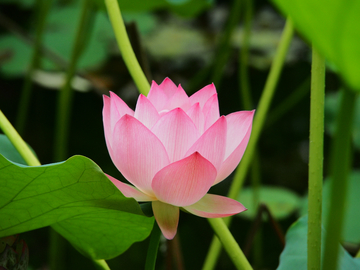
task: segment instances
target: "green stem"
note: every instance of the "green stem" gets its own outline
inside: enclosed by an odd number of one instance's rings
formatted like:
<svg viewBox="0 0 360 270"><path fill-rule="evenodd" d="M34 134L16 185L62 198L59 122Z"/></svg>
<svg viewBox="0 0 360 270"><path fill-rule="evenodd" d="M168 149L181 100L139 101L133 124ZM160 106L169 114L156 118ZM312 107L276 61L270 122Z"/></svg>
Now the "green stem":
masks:
<svg viewBox="0 0 360 270"><path fill-rule="evenodd" d="M252 0L244 0L244 7L245 13L243 41L240 47L241 49L239 56L240 56L239 63L239 71L240 85L242 101L245 110L251 110L253 107L253 103L251 95L249 79L248 70L249 47L251 30L251 25L253 14L253 5Z"/></svg>
<svg viewBox="0 0 360 270"><path fill-rule="evenodd" d="M213 82L218 88L220 87L221 79L223 75L223 71L226 64L230 55L231 50L230 45L230 41L234 30L239 20L241 8L241 0L233 0L233 4L231 7L229 17L223 34L220 39L217 52L215 57L214 66L211 78Z"/></svg>
<svg viewBox="0 0 360 270"><path fill-rule="evenodd" d="M281 72L291 40L292 40L294 30L292 20L288 19L282 34L281 39L266 82L256 112L253 124L251 136L245 153L240 164L237 169L228 195L231 198L236 199L240 189L243 183L249 167L251 163L256 146L266 118Z"/></svg>
<svg viewBox="0 0 360 270"><path fill-rule="evenodd" d="M87 35L90 31L90 26L93 21L92 15L93 15L93 5L91 1L83 0L80 20L78 26L74 45L73 45L71 57L66 74L65 82L60 92L58 102L56 124L54 152L54 161L61 161L67 158L68 136L70 123L71 107L73 92L71 88L71 82L75 73L77 64L86 42L88 36Z"/></svg>
<svg viewBox="0 0 360 270"><path fill-rule="evenodd" d="M153 228L150 239L150 241L147 254L145 266L145 270L154 270L155 268L156 261L158 250L161 234L160 228L159 227L155 221Z"/></svg>
<svg viewBox="0 0 360 270"><path fill-rule="evenodd" d="M324 131L324 107L325 85L325 60L313 47L312 62L311 87L310 122L309 157L309 179L308 212L308 239L307 237L308 270L321 270L321 238L322 204L323 167L323 153Z"/></svg>
<svg viewBox="0 0 360 270"><path fill-rule="evenodd" d="M207 220L209 221L209 222L216 234L220 240L226 251L230 257L237 269L242 270L251 270L253 269L246 258L239 246L233 237L223 219L219 218L212 218Z"/></svg>
<svg viewBox="0 0 360 270"><path fill-rule="evenodd" d="M37 158L15 129L8 120L1 110L0 111L0 128L9 139L14 146L29 166L39 166L41 165L38 159Z"/></svg>
<svg viewBox="0 0 360 270"><path fill-rule="evenodd" d="M92 261L94 262L96 269L101 270L110 270L109 266L108 265L105 260L96 260Z"/></svg>
<svg viewBox="0 0 360 270"><path fill-rule="evenodd" d="M360 248L355 256L355 258L360 258Z"/></svg>
<svg viewBox="0 0 360 270"><path fill-rule="evenodd" d="M271 66L269 74L262 94L258 106L253 124L252 133L248 145L241 162L236 171L228 196L231 198L236 199L244 182L245 178L253 157L256 146L258 140L266 118L270 104L274 94L275 90L285 59L294 31L293 25L291 20L287 19L275 57ZM211 261L216 263L218 257L221 251L221 247L218 241L214 238L211 244L210 249L206 258L212 258ZM206 261L203 270L210 270L215 268L215 264L211 264ZM232 217L228 217L224 219L225 224L229 225Z"/></svg>
<svg viewBox="0 0 360 270"><path fill-rule="evenodd" d="M342 99L339 113L337 117L335 136L332 143L331 156L331 178L332 182L330 194L330 209L328 218L326 222L325 248L324 253L323 265L322 269L327 270L334 270L337 268L338 256L338 251L343 229L344 219L345 201L347 192L348 180L348 176L351 164L351 138L355 107L356 96L355 92L345 88L342 92Z"/></svg>
<svg viewBox="0 0 360 270"><path fill-rule="evenodd" d="M291 92L287 98L286 98L278 105L270 113L266 122L265 127L270 127L289 111L295 107L303 98L305 98L310 90L310 76L309 76L293 91Z"/></svg>
<svg viewBox="0 0 360 270"><path fill-rule="evenodd" d="M143 95L147 95L150 89L150 86L148 81L138 62L129 40L123 20L121 14L120 8L117 0L105 0L105 2L107 9L119 47L121 53L124 61L138 89Z"/></svg>
<svg viewBox="0 0 360 270"><path fill-rule="evenodd" d="M19 134L23 134L25 128L31 96L32 88L32 76L35 70L39 65L41 53L41 47L43 35L45 27L46 18L52 4L52 0L37 0L37 6L38 10L37 15L36 31L33 48L31 60L29 68L24 81L23 87L18 110L16 125Z"/></svg>

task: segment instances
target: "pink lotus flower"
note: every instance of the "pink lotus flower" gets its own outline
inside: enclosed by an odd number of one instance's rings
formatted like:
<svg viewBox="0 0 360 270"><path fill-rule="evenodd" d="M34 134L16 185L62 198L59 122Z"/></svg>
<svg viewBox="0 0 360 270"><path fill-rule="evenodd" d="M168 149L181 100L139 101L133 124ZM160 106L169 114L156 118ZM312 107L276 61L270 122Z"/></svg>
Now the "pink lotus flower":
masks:
<svg viewBox="0 0 360 270"><path fill-rule="evenodd" d="M220 118L217 94L214 84L208 85L189 97L180 85L178 87L167 77L159 86L153 82L148 96L140 95L134 112L118 96L111 92L110 97L104 96L103 120L106 142L112 161L125 178L134 186L128 185L110 176L108 177L126 197L132 197L139 201L151 201L155 218L163 234L167 239L171 239L175 236L178 224L180 208L195 215L208 218L223 217L236 214L247 209L241 203L226 197L206 193L214 185L225 179L236 167L240 161L248 143L251 131L254 111L239 111Z"/></svg>

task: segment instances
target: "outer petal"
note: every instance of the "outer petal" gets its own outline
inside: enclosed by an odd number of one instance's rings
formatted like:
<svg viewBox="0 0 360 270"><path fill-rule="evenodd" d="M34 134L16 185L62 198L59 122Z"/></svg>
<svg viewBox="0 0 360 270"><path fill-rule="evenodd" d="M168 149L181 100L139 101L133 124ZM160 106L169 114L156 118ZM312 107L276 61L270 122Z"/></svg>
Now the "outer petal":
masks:
<svg viewBox="0 0 360 270"><path fill-rule="evenodd" d="M171 162L177 161L184 157L184 156L187 151L199 137L199 134L195 125L186 113L182 109L178 108L167 113L161 117L152 129L152 132L158 137L165 147Z"/></svg>
<svg viewBox="0 0 360 270"><path fill-rule="evenodd" d="M219 109L218 99L217 94L214 94L205 104L203 110L203 111L205 118L205 125L204 130L205 130L211 126L211 125L217 121L220 116Z"/></svg>
<svg viewBox="0 0 360 270"><path fill-rule="evenodd" d="M151 180L157 172L165 166L169 164L169 158L163 145L160 141L154 134L135 118L125 114L116 125L114 131L114 136L113 153L111 157L115 165L125 178L143 192L151 196L153 195L151 187Z"/></svg>
<svg viewBox="0 0 360 270"><path fill-rule="evenodd" d="M190 107L189 99L186 93L180 84L174 94L170 97L168 103L164 108L164 109L169 110L171 110L175 108L180 108L184 110L185 111L187 111Z"/></svg>
<svg viewBox="0 0 360 270"><path fill-rule="evenodd" d="M199 103L201 108L203 108L208 99L214 95L215 93L216 95L216 89L214 84L213 83L211 84L206 86L199 90L189 97L190 104L192 105L196 103Z"/></svg>
<svg viewBox="0 0 360 270"><path fill-rule="evenodd" d="M218 175L214 184L215 184L221 181L231 174L231 173L236 167L240 161L244 153L248 143L250 137L252 125L253 116L255 111L243 111L230 114L226 117L228 126L227 133L227 142L225 154L224 161L219 171L218 170Z"/></svg>
<svg viewBox="0 0 360 270"><path fill-rule="evenodd" d="M203 198L194 204L183 208L193 214L201 217L210 218L215 218L224 217L236 214L241 212L247 210L241 203L235 200L225 197L217 195L206 194Z"/></svg>
<svg viewBox="0 0 360 270"><path fill-rule="evenodd" d="M164 92L168 98L169 99L175 95L178 89L178 87L174 84L172 80L167 77L167 79L166 77L160 85L159 85L160 87Z"/></svg>
<svg viewBox="0 0 360 270"><path fill-rule="evenodd" d="M154 106L157 110L158 112L162 110L167 103L168 98L167 96L161 87L154 81L152 81L152 84L149 93L147 97L148 99Z"/></svg>
<svg viewBox="0 0 360 270"><path fill-rule="evenodd" d="M170 240L173 239L176 234L178 225L179 217L179 208L175 206L164 203L157 201L153 201L152 204L153 212L156 220L163 234L166 238Z"/></svg>
<svg viewBox="0 0 360 270"><path fill-rule="evenodd" d="M161 201L177 206L187 206L193 204L202 198L208 191L216 177L216 170L212 164L198 153L196 152L188 157L176 162L172 163L164 168L156 174L152 182L152 188L157 198Z"/></svg>
<svg viewBox="0 0 360 270"><path fill-rule="evenodd" d="M118 96L114 93L110 91L111 105L111 114L114 118L115 124L123 115L127 114L132 116L134 115L134 111L128 107L128 105Z"/></svg>
<svg viewBox="0 0 360 270"><path fill-rule="evenodd" d="M111 150L112 140L112 136L115 125L120 119L122 116L126 114L133 115L134 113L127 105L125 102L120 99L117 95L112 92L110 92L110 98L104 95L103 98L104 103L103 112L103 119L106 142L110 152Z"/></svg>
<svg viewBox="0 0 360 270"><path fill-rule="evenodd" d="M104 104L102 114L103 112L103 119L104 133L107 146L108 150L110 153L111 156L112 150L110 141L112 141L112 134L113 128L112 130L111 122L110 107L111 101L109 97L104 95L103 96L103 100Z"/></svg>
<svg viewBox="0 0 360 270"><path fill-rule="evenodd" d="M226 143L226 135L227 125L226 120L224 116L223 116L216 121L195 143L187 152L185 156L187 156L197 151L205 158L212 163L217 170L219 170L224 158Z"/></svg>
<svg viewBox="0 0 360 270"><path fill-rule="evenodd" d="M202 134L204 131L204 116L201 110L200 105L199 103L195 103L187 112L187 115L190 117L197 128L200 134Z"/></svg>
<svg viewBox="0 0 360 270"><path fill-rule="evenodd" d="M141 94L138 99L136 106L134 117L144 124L147 128L151 129L156 122L159 118L160 117L156 109L152 104L145 96Z"/></svg>
<svg viewBox="0 0 360 270"><path fill-rule="evenodd" d="M158 200L154 197L151 197L132 186L124 183L120 181L109 175L106 176L111 180L111 181L121 192L125 197L131 197L138 201L151 201Z"/></svg>

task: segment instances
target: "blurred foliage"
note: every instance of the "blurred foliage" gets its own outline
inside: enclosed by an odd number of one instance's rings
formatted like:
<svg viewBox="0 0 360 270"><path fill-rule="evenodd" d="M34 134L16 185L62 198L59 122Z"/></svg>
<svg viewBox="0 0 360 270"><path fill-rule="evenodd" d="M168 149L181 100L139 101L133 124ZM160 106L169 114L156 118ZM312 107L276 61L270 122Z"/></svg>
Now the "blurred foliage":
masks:
<svg viewBox="0 0 360 270"><path fill-rule="evenodd" d="M286 238L286 244L285 248L280 257L280 264L277 270L286 270L290 269L297 270L307 270L307 224L308 220L307 215L302 217L296 222L291 226L287 233ZM339 244L339 255L338 270L356 270L360 269L360 258L352 258L346 250ZM321 234L325 235L325 231L323 229ZM324 247L324 243L322 241L322 247Z"/></svg>
<svg viewBox="0 0 360 270"><path fill-rule="evenodd" d="M276 187L264 186L259 187L258 201L259 204L265 204L269 209L274 218L280 220L288 217L294 212L300 208L300 197L295 193L290 190L284 188ZM252 187L248 187L242 189L239 195L239 200L248 210L242 213L238 214L238 216L252 219L256 217L257 211L256 207L254 205L254 190Z"/></svg>
<svg viewBox="0 0 360 270"><path fill-rule="evenodd" d="M326 94L325 103L325 125L326 131L333 137L335 130L335 122L337 114L339 109L342 92L338 91L336 92ZM358 96L356 101L355 114L353 128L353 143L357 150L360 150L360 97Z"/></svg>
<svg viewBox="0 0 360 270"><path fill-rule="evenodd" d="M359 205L360 183L360 171L353 171L349 177L349 183L347 189L346 207L342 237L343 241L349 243L356 244L360 244L360 213L358 205ZM323 223L327 222L330 209L330 201L331 179L326 179L323 188ZM307 209L308 205L307 196L303 200L303 205L301 209L301 214L304 215L307 213Z"/></svg>

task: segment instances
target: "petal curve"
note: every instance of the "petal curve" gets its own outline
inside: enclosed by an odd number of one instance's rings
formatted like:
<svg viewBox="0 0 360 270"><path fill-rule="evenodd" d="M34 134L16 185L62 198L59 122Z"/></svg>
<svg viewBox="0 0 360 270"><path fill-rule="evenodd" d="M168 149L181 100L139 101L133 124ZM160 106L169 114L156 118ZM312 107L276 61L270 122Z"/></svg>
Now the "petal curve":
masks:
<svg viewBox="0 0 360 270"><path fill-rule="evenodd" d="M152 84L149 92L147 96L148 99L153 105L157 110L158 112L162 110L167 102L168 98L161 87L154 81L152 81Z"/></svg>
<svg viewBox="0 0 360 270"><path fill-rule="evenodd" d="M166 238L170 240L173 239L176 234L178 225L179 217L179 208L175 206L164 203L158 201L154 201L153 203L152 201L152 207L155 218L163 234Z"/></svg>
<svg viewBox="0 0 360 270"><path fill-rule="evenodd" d="M151 186L151 181L156 173L170 162L165 148L158 138L147 128L135 118L125 114L117 123L114 130L114 137L113 152L111 156L113 162L118 169L128 181L134 185L140 190L150 196L154 195L153 194Z"/></svg>
<svg viewBox="0 0 360 270"><path fill-rule="evenodd" d="M159 118L160 117L156 109L153 105L148 99L148 98L141 94L140 94L137 102L135 111L134 116L137 119L142 123L148 128L151 129L156 122Z"/></svg>
<svg viewBox="0 0 360 270"><path fill-rule="evenodd" d="M185 156L187 156L197 151L205 158L212 163L217 170L219 170L224 158L225 151L226 145L226 138L227 124L226 120L224 116L222 116L207 130L201 136L191 147L187 152Z"/></svg>
<svg viewBox="0 0 360 270"><path fill-rule="evenodd" d="M133 198L137 201L152 201L157 200L156 198L152 197L149 196L132 186L124 183L118 180L111 176L106 174L106 175L109 179L121 192L125 197L129 197Z"/></svg>
<svg viewBox="0 0 360 270"><path fill-rule="evenodd" d="M187 206L193 204L202 198L206 194L216 178L216 170L212 164L197 152L186 158L170 164L158 172L154 177L152 183L152 187L155 195L160 201L177 206Z"/></svg>
<svg viewBox="0 0 360 270"><path fill-rule="evenodd" d="M158 137L165 147L171 162L177 161L184 157L184 156L187 151L194 143L198 138L199 134L197 129L195 125L187 114L181 109L177 108L163 115L157 122L154 126L151 131Z"/></svg>
<svg viewBox="0 0 360 270"><path fill-rule="evenodd" d="M214 83L211 84L206 86L199 90L189 97L190 105L192 105L196 103L199 103L201 108L203 108L208 99L218 92L216 92L216 89Z"/></svg>
<svg viewBox="0 0 360 270"><path fill-rule="evenodd" d="M245 151L250 137L252 126L252 122L255 111L240 111L227 115L226 118L228 124L227 135L227 142L225 154L224 161L221 166L216 179L214 185L220 182L230 175L232 171L236 168L240 161Z"/></svg>
<svg viewBox="0 0 360 270"><path fill-rule="evenodd" d="M184 209L193 214L201 217L210 218L216 218L230 216L241 212L247 210L241 203L235 200L225 197L217 195L210 194L206 194L204 197L194 204L189 206L183 207Z"/></svg>

